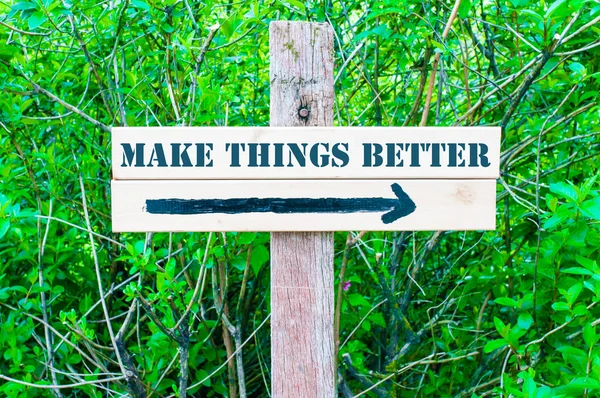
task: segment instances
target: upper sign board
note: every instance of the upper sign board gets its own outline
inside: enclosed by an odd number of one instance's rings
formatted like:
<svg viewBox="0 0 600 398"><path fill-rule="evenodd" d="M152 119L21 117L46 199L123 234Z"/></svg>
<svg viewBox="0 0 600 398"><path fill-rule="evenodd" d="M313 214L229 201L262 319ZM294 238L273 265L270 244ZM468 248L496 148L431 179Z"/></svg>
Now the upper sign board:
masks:
<svg viewBox="0 0 600 398"><path fill-rule="evenodd" d="M156 180L303 179L495 179L499 177L500 127L427 127L421 128L371 127L121 127L112 129L113 178L117 180Z"/></svg>

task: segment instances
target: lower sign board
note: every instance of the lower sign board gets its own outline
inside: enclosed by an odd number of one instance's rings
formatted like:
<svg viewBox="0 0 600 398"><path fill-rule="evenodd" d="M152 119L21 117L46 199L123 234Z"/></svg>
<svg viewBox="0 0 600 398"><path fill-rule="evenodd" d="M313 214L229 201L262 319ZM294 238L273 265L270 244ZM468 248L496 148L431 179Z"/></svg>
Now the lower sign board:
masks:
<svg viewBox="0 0 600 398"><path fill-rule="evenodd" d="M294 180L160 181L112 181L113 232L264 231L282 231L395 230L495 230L495 207L496 181L492 179L480 180L431 180Z"/></svg>

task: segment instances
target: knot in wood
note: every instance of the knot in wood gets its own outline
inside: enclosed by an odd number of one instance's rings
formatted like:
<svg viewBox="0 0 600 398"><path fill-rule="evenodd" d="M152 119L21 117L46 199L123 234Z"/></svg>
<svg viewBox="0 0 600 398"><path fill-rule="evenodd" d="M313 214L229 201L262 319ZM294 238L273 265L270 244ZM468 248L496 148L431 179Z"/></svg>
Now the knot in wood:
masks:
<svg viewBox="0 0 600 398"><path fill-rule="evenodd" d="M309 114L309 110L306 108L300 108L298 112L299 116L302 118L307 118Z"/></svg>

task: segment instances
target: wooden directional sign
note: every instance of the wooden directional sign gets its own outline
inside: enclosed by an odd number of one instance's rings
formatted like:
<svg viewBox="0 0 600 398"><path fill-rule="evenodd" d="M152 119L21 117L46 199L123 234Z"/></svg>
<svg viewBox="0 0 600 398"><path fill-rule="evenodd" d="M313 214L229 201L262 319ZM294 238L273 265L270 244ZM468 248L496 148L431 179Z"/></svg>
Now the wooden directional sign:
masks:
<svg viewBox="0 0 600 398"><path fill-rule="evenodd" d="M113 179L112 186L113 228L114 232L161 231L285 231L372 230L466 230L495 228L495 181L499 172L500 129L483 127L463 128L214 128L113 128Z"/></svg>

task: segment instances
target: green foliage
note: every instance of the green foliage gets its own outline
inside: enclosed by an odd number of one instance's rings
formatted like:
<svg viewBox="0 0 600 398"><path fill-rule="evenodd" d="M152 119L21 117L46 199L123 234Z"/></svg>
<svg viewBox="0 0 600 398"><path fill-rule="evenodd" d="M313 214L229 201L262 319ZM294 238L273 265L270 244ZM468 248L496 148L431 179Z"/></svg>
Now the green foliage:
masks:
<svg viewBox="0 0 600 398"><path fill-rule="evenodd" d="M0 3L0 378L0 396L39 397L55 395L54 389L37 389L31 385L75 385L60 391L65 396L131 396L179 394L184 371L190 397L239 396L241 384L249 396L266 396L270 388L269 317L269 233L183 233L111 234L110 229L110 140L107 126L162 125L269 125L268 23L288 19L331 23L335 32L335 123L339 125L416 125L420 120L429 125L503 125L502 157L497 199L497 231L484 232L413 233L409 232L353 234L358 241L347 250L347 233L336 233L336 283L342 284L340 299L339 394L347 397L369 389L365 396L484 396L547 397L600 396L600 266L600 195L598 179L600 52L600 4L587 0L473 2L397 1L199 1L149 0L78 2L8 0ZM446 37L442 34L457 4L457 14ZM429 83L435 57L440 57L435 81Z"/></svg>

